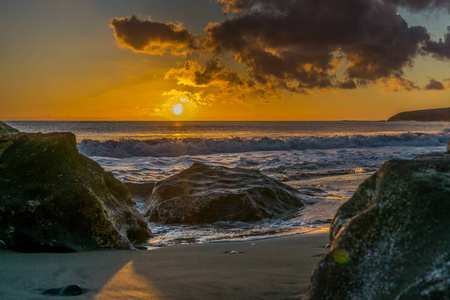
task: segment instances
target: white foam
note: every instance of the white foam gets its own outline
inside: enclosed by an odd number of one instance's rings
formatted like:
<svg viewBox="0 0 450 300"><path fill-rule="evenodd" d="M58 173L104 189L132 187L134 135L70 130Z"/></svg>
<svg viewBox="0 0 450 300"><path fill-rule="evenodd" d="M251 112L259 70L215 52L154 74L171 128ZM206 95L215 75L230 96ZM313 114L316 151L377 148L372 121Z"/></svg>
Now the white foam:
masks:
<svg viewBox="0 0 450 300"><path fill-rule="evenodd" d="M78 147L81 153L88 156L96 156L120 158L137 156L158 157L175 157L187 155L201 155L221 153L236 153L266 151L283 151L317 149L365 148L392 146L412 147L431 146L441 146L446 144L450 137L450 133L446 130L438 134L406 133L391 135L384 134L370 135L322 136L311 136L280 138L241 138L237 137L227 138L191 138L171 139L167 138L146 140L124 139L101 141L89 139L82 140Z"/></svg>

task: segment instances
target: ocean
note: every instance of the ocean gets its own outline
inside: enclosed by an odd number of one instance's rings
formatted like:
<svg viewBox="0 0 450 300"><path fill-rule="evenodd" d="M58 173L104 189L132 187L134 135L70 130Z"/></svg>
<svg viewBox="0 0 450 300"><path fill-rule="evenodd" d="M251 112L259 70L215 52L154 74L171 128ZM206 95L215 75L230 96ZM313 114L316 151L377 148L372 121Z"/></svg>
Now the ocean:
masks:
<svg viewBox="0 0 450 300"><path fill-rule="evenodd" d="M294 188L308 192L304 200L308 205L292 218L265 220L255 223L233 222L221 222L192 226L148 223L154 236L149 242L149 248L186 243L198 243L228 240L259 239L282 235L310 232L329 224L339 206L349 198L361 182L376 171L383 162L392 159L411 159L419 155L445 151L450 135L450 122L397 122L349 121L315 122L135 122L9 121L8 124L24 132L52 132L70 131L76 135L79 151L97 162L123 182L144 184L162 180L187 168L195 162L223 166L255 169ZM136 199L138 210L145 211L144 205Z"/></svg>

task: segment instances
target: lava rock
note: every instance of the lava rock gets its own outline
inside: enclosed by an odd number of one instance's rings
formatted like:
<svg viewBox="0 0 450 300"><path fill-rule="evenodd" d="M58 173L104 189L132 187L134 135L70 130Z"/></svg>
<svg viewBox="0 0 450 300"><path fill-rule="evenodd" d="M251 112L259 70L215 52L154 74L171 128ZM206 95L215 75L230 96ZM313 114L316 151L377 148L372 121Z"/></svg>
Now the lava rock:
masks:
<svg viewBox="0 0 450 300"><path fill-rule="evenodd" d="M106 171L94 161L80 154L76 146L75 136L71 133L14 133L16 134L0 134L0 239L8 249L30 252L47 251L58 251L65 252L87 250L102 248L125 249L132 247L130 243L143 243L151 236L143 216L134 208L127 188L110 173Z"/></svg>
<svg viewBox="0 0 450 300"><path fill-rule="evenodd" d="M330 231L331 246L330 251L318 265L312 277L310 285L304 299L449 299L450 269L450 154L434 154L419 157L412 160L393 160L386 163L372 176L364 182L350 200L339 209L333 221Z"/></svg>
<svg viewBox="0 0 450 300"><path fill-rule="evenodd" d="M191 167L167 179L156 183L145 215L149 217L149 221L165 223L186 223L190 224L201 223L212 223L218 221L254 221L266 218L280 217L286 214L296 212L303 206L303 202L294 195L295 190L254 170L237 168L229 168L218 166L210 166L200 163L194 163Z"/></svg>

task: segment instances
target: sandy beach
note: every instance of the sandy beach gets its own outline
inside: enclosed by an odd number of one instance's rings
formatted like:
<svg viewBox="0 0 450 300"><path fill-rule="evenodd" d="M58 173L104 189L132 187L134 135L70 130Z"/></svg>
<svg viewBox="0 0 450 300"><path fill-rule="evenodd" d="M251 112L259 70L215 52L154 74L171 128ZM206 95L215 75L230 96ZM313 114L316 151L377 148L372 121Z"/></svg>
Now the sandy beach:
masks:
<svg viewBox="0 0 450 300"><path fill-rule="evenodd" d="M306 292L313 270L323 255L328 251L325 247L329 242L328 225L306 233L248 241L234 241L179 245L159 248L147 251L105 250L70 253L23 253L0 250L0 299L46 299L54 297L41 294L44 289L58 288L77 283L83 288L83 294L76 297L56 297L60 299L233 299L298 299ZM343 176L331 176L321 181L315 180L305 181L305 185L323 184L347 191L354 192L362 181L371 174L366 173Z"/></svg>
<svg viewBox="0 0 450 300"><path fill-rule="evenodd" d="M83 294L76 297L56 297L60 299L66 298L73 299L298 299L306 290L313 269L327 250L324 246L328 243L328 228L313 233L296 235L252 241L210 243L172 246L150 251L110 251L106 250L71 253L22 253L0 250L0 299L41 299L52 298L40 294L44 289L61 287L72 284L79 284L83 289Z"/></svg>
<svg viewBox="0 0 450 300"><path fill-rule="evenodd" d="M450 0L297 0L281 1L254 0L0 1L0 37L0 300L83 299L253 300L326 299L450 299L450 72Z"/></svg>

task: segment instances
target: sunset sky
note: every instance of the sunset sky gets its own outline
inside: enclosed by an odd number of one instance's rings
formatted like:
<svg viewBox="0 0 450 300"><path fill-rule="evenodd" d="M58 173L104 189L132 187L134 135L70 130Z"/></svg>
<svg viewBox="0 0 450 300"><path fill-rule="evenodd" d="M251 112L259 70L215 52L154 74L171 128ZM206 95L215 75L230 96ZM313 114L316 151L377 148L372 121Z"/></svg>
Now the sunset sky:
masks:
<svg viewBox="0 0 450 300"><path fill-rule="evenodd" d="M398 112L419 109L450 107L450 26L450 1L446 0L153 0L52 0L0 1L0 120L383 120Z"/></svg>

